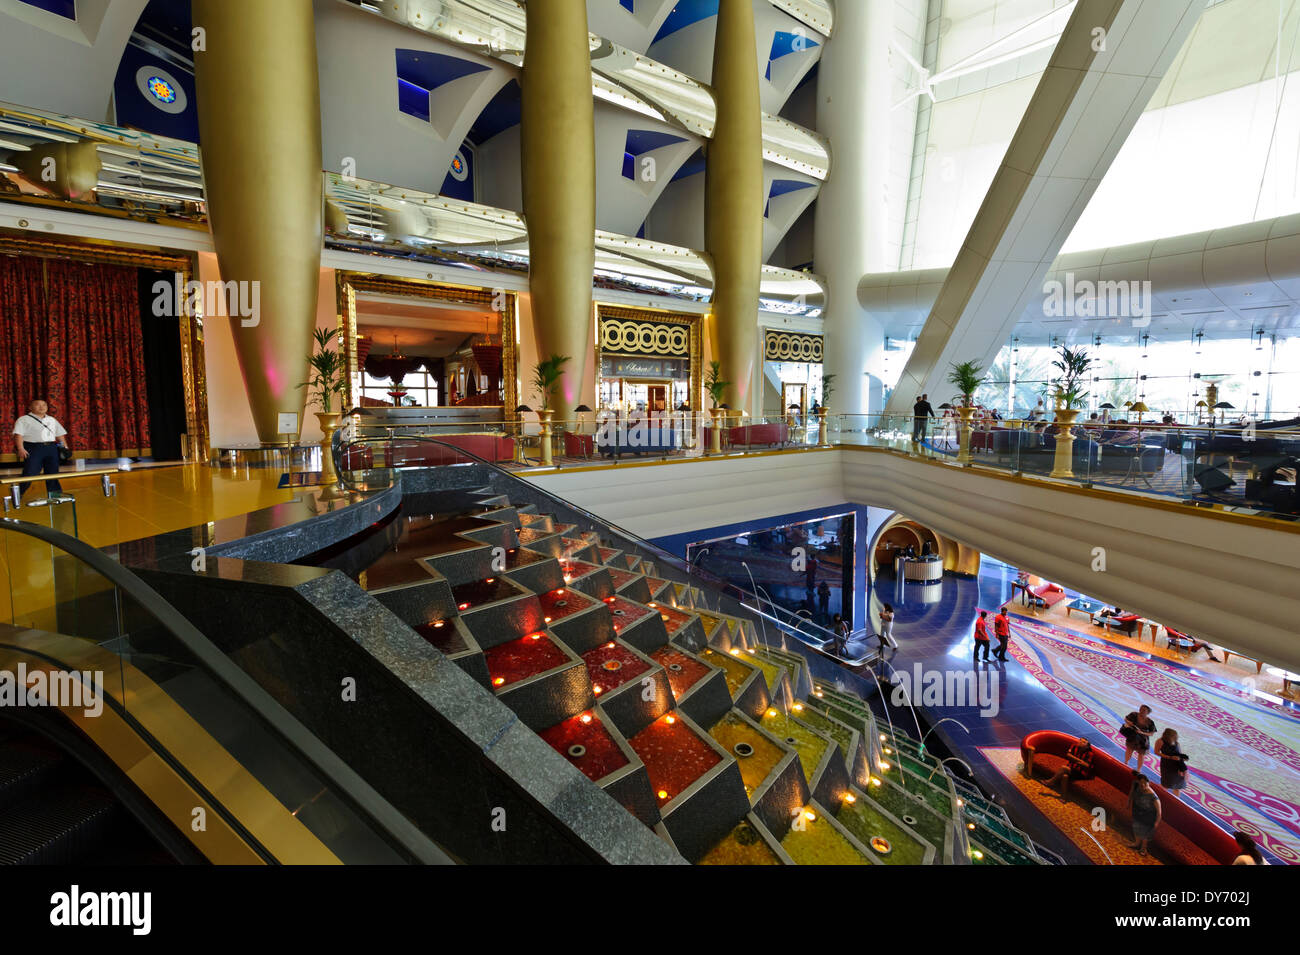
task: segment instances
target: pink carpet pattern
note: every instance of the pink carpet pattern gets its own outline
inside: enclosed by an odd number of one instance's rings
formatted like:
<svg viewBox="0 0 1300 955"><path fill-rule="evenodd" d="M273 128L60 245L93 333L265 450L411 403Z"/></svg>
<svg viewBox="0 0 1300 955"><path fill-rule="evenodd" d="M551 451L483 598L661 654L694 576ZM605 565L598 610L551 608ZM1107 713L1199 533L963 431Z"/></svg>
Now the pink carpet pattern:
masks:
<svg viewBox="0 0 1300 955"><path fill-rule="evenodd" d="M1010 651L1015 660L1088 723L1114 740L1121 758L1124 745L1118 731L1126 714L1146 702L1160 731L1170 725L1179 732L1181 746L1190 756L1190 774L1182 797L1227 827L1247 832L1280 861L1300 865L1300 714L1288 706L1251 696L1243 688L1050 623L1015 616ZM1148 759L1145 771L1154 779L1159 775Z"/></svg>

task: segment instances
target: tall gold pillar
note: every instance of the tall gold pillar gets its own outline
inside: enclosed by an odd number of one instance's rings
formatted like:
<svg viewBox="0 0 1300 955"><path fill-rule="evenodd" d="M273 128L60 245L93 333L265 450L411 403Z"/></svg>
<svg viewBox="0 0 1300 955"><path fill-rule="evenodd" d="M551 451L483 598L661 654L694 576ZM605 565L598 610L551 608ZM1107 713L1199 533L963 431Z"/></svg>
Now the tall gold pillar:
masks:
<svg viewBox="0 0 1300 955"><path fill-rule="evenodd" d="M306 394L296 386L307 378L315 320L322 240L322 165L320 109L312 0L192 0L193 26L201 29L204 49L195 51L195 73L202 162L210 222L223 283L239 282L244 302L257 305L256 315L231 315L232 334L259 439L265 444L285 442L277 433L278 412L303 412Z"/></svg>
<svg viewBox="0 0 1300 955"><path fill-rule="evenodd" d="M717 118L713 137L706 147L705 243L713 264L714 290L710 328L713 355L721 362L723 379L733 382L728 402L734 409L761 412L761 388L754 372L758 356L758 309L762 259L763 207L762 129L752 0L721 0L716 26L712 72Z"/></svg>
<svg viewBox="0 0 1300 955"><path fill-rule="evenodd" d="M578 404L595 405L591 293L594 265L595 195L594 119L586 9L582 2L534 3L526 5L527 45L522 76L521 165L524 213L529 237L529 285L539 359L558 354L570 356L553 405L557 419L569 419ZM532 369L520 369L526 404L537 397L528 391Z"/></svg>

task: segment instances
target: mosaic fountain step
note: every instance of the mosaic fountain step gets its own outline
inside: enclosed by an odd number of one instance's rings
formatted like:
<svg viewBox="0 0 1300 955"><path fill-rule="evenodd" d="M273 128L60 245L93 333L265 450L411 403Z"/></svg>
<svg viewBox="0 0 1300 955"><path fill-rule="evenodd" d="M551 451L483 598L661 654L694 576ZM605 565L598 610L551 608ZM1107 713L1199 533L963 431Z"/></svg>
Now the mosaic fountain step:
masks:
<svg viewBox="0 0 1300 955"><path fill-rule="evenodd" d="M483 649L492 689L500 699L510 707L524 724L535 730L551 726L589 708L594 700L584 661L545 631L537 632Z"/></svg>
<svg viewBox="0 0 1300 955"><path fill-rule="evenodd" d="M1010 864L992 851L972 840L970 852L970 861L972 865L983 865L1002 866Z"/></svg>
<svg viewBox="0 0 1300 955"><path fill-rule="evenodd" d="M731 653L736 659L755 667L762 673L771 703L784 709L789 707L793 701L793 695L786 674L785 668L752 652L733 647Z"/></svg>
<svg viewBox="0 0 1300 955"><path fill-rule="evenodd" d="M941 863L947 865L965 862L968 853L964 831L954 814L941 812L919 795L900 786L893 780L875 776L866 791L869 797L939 850Z"/></svg>
<svg viewBox="0 0 1300 955"><path fill-rule="evenodd" d="M800 654L761 644L753 649L754 654L785 669L795 698L801 699L811 693L813 685L807 661Z"/></svg>
<svg viewBox="0 0 1300 955"><path fill-rule="evenodd" d="M650 653L651 658L664 668L677 707L701 725L710 726L733 706L723 671L706 663L696 656L672 644L666 644Z"/></svg>
<svg viewBox="0 0 1300 955"><path fill-rule="evenodd" d="M698 655L701 660L723 671L733 706L752 718L760 717L768 708L768 699L765 682L760 671L727 653L709 647L699 651Z"/></svg>
<svg viewBox="0 0 1300 955"><path fill-rule="evenodd" d="M546 554L523 547L511 547L506 550L504 569L499 572L533 592L546 590L563 585L564 580L561 562L551 555Z"/></svg>
<svg viewBox="0 0 1300 955"><path fill-rule="evenodd" d="M457 612L479 644L484 647L504 641L508 638L518 638L543 628L545 624L542 607L536 595L505 576L491 576L479 581L463 583L452 588Z"/></svg>
<svg viewBox="0 0 1300 955"><path fill-rule="evenodd" d="M532 526L526 526L516 530L517 546L526 547L558 558L563 556L562 537L564 533L561 525L551 529L539 529Z"/></svg>
<svg viewBox="0 0 1300 955"><path fill-rule="evenodd" d="M678 710L665 714L629 739L629 744L645 765L665 828L679 851L690 861L695 861L729 832L750 810L738 763L711 736Z"/></svg>
<svg viewBox="0 0 1300 955"><path fill-rule="evenodd" d="M620 596L610 596L604 601L611 616L614 631L620 638L647 653L651 652L668 642L668 636L659 612L655 609Z"/></svg>
<svg viewBox="0 0 1300 955"><path fill-rule="evenodd" d="M656 662L621 640L611 640L582 654L593 693L602 711L620 732L632 737L668 713L674 704L669 683L663 668Z"/></svg>
<svg viewBox="0 0 1300 955"><path fill-rule="evenodd" d="M602 565L586 561L568 560L562 558L559 563L563 573L563 580L565 585L595 598L603 600L616 594L607 568Z"/></svg>
<svg viewBox="0 0 1300 955"><path fill-rule="evenodd" d="M697 864L704 865L744 866L759 865L795 865L780 843L754 815L750 814L737 825L699 859Z"/></svg>
<svg viewBox="0 0 1300 955"><path fill-rule="evenodd" d="M781 847L797 865L864 865L875 864L880 861L852 835L850 831L814 800L805 806L799 816L781 838Z"/></svg>
<svg viewBox="0 0 1300 955"><path fill-rule="evenodd" d="M483 653L460 617L434 619L422 624L414 625L413 629L460 668L486 688L491 688L491 680Z"/></svg>
<svg viewBox="0 0 1300 955"><path fill-rule="evenodd" d="M867 750L858 730L837 720L830 716L801 702L795 702L791 708L791 714L802 723L831 738L839 745L841 752L845 754L846 769L851 780L860 787L869 785L871 770Z"/></svg>
<svg viewBox="0 0 1300 955"><path fill-rule="evenodd" d="M788 824L793 814L808 801L809 791L794 749L782 743L734 708L726 713L709 729L713 738L736 759L753 812L769 828L778 830Z"/></svg>
<svg viewBox="0 0 1300 955"><path fill-rule="evenodd" d="M542 738L573 765L609 794L634 816L651 828L660 820L658 806L644 765L618 730L605 722L598 709L586 711L538 732Z"/></svg>
<svg viewBox="0 0 1300 955"><path fill-rule="evenodd" d="M882 862L888 864L911 865L932 865L939 855L935 845L921 836L915 829L903 822L859 788L852 786L839 803L835 816L860 842L870 848Z"/></svg>
<svg viewBox="0 0 1300 955"><path fill-rule="evenodd" d="M835 804L848 788L849 782L843 755L834 741L776 707L769 707L761 717L760 724L771 735L791 748L797 753L804 777L814 798L826 804Z"/></svg>
<svg viewBox="0 0 1300 955"><path fill-rule="evenodd" d="M688 647L703 647L707 643L703 626L698 617L693 611L687 610L659 600L651 600L645 605L658 612L668 638L677 644Z"/></svg>

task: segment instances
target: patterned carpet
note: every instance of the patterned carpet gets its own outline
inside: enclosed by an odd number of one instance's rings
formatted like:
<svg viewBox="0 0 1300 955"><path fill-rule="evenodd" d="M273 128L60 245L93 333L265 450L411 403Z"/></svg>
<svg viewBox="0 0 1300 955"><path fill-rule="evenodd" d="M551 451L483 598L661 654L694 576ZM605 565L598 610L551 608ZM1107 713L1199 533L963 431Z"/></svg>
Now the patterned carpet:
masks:
<svg viewBox="0 0 1300 955"><path fill-rule="evenodd" d="M1300 716L1295 709L1247 695L1240 686L1222 682L1171 662L1113 644L1049 622L1013 615L1012 655L1025 669L1085 720L1116 742L1116 752L1122 759L1123 743L1118 731L1125 715L1144 702L1153 708L1152 717L1161 731L1170 724L1179 732L1182 749L1190 755L1189 780L1182 797L1225 826L1249 832L1266 851L1285 864L1300 864Z"/></svg>
<svg viewBox="0 0 1300 955"><path fill-rule="evenodd" d="M1057 828L1096 864L1137 865L1159 865L1164 864L1151 855L1142 855L1128 845L1133 834L1124 823L1098 831L1093 829L1094 819L1088 807L1075 799L1063 800L1052 796L1039 779L1032 781L1023 776L1020 750L1013 747L979 747L980 753L1003 775Z"/></svg>

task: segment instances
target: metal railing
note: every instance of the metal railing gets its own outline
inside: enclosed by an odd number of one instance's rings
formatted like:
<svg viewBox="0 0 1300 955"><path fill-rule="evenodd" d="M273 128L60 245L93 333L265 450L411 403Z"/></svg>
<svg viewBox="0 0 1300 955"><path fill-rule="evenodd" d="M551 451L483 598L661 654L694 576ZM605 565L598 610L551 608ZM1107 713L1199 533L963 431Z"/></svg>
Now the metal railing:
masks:
<svg viewBox="0 0 1300 955"><path fill-rule="evenodd" d="M495 488L515 500L545 499L547 507L566 522L585 526L585 531L596 531L609 545L654 563L658 576L713 592L714 605L701 608L704 612L718 612L744 619L752 614L775 624L782 633L819 652L854 665L864 665L874 660L877 653L862 646L864 640L875 635L870 628L859 629L846 640L832 631L733 582L710 573L619 526L478 455L445 440L447 436L411 435L398 441L370 438L352 439L336 434L332 450L337 470L345 486L358 490L374 490L394 480L394 472L400 468L436 465L473 464L485 468L494 480ZM442 450L434 457L405 453L404 443L413 441L437 446Z"/></svg>

